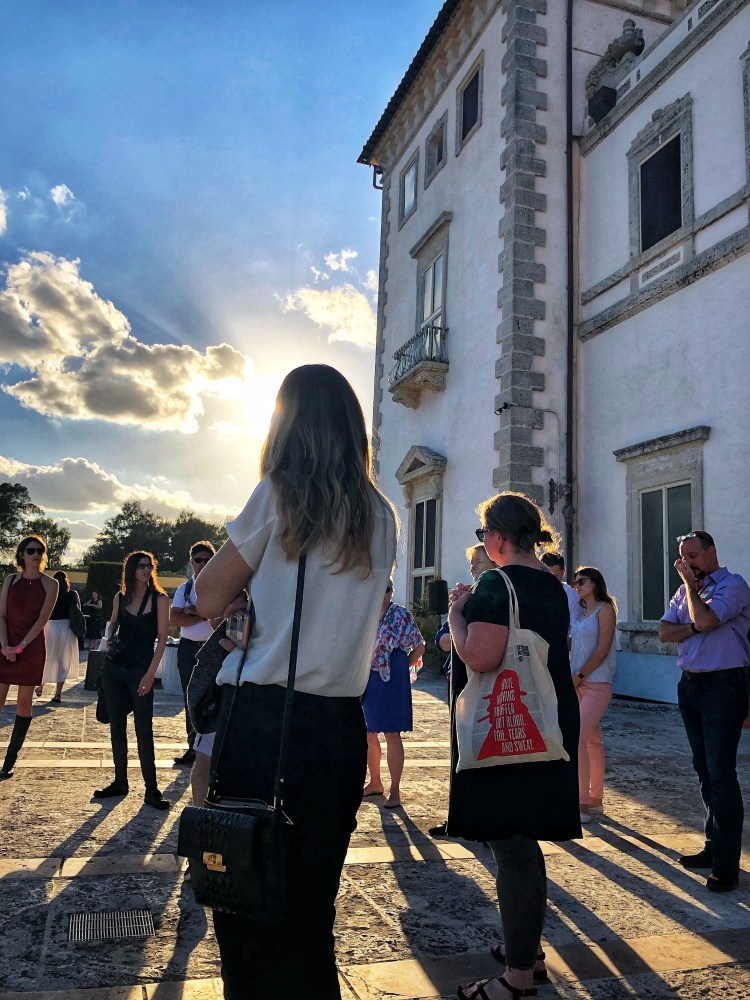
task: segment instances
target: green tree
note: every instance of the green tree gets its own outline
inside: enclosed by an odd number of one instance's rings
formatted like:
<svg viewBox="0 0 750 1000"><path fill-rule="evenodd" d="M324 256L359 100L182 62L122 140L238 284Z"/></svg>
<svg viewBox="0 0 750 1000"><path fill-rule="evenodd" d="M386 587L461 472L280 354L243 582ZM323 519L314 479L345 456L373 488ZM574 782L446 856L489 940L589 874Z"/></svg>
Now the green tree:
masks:
<svg viewBox="0 0 750 1000"><path fill-rule="evenodd" d="M224 525L205 520L197 516L193 511L183 510L171 525L168 564L170 569L178 571L184 568L188 561L190 548L196 541L203 540L209 541L218 549L224 542L228 536Z"/></svg>
<svg viewBox="0 0 750 1000"><path fill-rule="evenodd" d="M144 509L140 501L126 501L118 514L107 520L93 545L84 553L83 562L87 564L94 561L121 561L129 552L140 549L152 552L160 562L169 562L169 553L170 523L151 512Z"/></svg>
<svg viewBox="0 0 750 1000"><path fill-rule="evenodd" d="M24 528L26 532L40 535L46 541L48 557L48 567L56 570L62 567L64 554L71 539L71 534L69 530L61 527L51 518L44 516L40 511L40 516L34 517L27 521Z"/></svg>
<svg viewBox="0 0 750 1000"><path fill-rule="evenodd" d="M0 483L0 552L5 553L13 552L21 539L30 519L41 515L42 511L32 502L26 487L20 484Z"/></svg>

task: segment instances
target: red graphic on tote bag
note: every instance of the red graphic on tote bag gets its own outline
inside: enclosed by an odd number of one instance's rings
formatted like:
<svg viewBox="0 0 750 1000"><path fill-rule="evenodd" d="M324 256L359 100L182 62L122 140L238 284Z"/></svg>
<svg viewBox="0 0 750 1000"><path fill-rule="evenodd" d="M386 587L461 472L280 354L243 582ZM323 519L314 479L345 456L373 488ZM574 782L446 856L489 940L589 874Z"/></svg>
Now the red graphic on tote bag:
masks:
<svg viewBox="0 0 750 1000"><path fill-rule="evenodd" d="M518 676L514 670L504 670L499 673L490 695L484 697L488 702L488 714L477 720L479 722L490 720L490 729L476 760L491 758L546 752L547 748L543 738L530 713L521 699L527 692L521 691Z"/></svg>

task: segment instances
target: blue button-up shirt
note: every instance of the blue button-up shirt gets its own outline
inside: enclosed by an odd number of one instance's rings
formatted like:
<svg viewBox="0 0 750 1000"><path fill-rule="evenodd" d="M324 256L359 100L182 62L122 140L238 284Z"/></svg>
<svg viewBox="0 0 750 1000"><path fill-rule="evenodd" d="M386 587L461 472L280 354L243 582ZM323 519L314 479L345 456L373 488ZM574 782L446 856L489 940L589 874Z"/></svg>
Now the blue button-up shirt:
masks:
<svg viewBox="0 0 750 1000"><path fill-rule="evenodd" d="M730 573L724 566L704 578L699 595L717 617L719 625L712 630L692 635L678 644L678 656L677 663L680 668L692 672L706 672L745 666L750 663L750 642L747 637L750 626L750 587L740 575ZM674 595L666 612L660 621L678 624L688 624L691 620L684 583Z"/></svg>

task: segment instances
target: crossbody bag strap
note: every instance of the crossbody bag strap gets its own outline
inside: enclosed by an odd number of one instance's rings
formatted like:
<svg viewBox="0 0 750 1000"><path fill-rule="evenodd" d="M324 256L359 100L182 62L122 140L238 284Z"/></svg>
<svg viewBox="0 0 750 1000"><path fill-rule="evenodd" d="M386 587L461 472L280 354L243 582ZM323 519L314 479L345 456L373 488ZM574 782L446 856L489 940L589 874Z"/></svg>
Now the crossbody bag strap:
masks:
<svg viewBox="0 0 750 1000"><path fill-rule="evenodd" d="M298 562L297 581L288 673L279 758L274 789L274 807L281 810L284 798L280 793L284 785L284 780L282 770L285 764L289 730L291 722L291 711L296 673L296 667L306 560L306 554L302 554ZM210 773L208 800L214 799L217 794L218 768L226 737L240 684L241 676L248 650L247 646L242 654L235 678L229 706L217 732Z"/></svg>

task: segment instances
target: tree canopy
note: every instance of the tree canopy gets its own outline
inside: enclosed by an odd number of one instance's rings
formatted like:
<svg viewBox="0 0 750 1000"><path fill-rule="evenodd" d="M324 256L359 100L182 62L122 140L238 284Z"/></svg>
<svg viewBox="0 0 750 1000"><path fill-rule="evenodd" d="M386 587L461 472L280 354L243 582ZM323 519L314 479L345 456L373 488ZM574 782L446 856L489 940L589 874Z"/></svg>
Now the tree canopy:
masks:
<svg viewBox="0 0 750 1000"><path fill-rule="evenodd" d="M27 525L31 519L43 515L42 510L32 502L26 487L17 483L0 483L0 551L7 553L15 550L19 542L28 531Z"/></svg>
<svg viewBox="0 0 750 1000"><path fill-rule="evenodd" d="M140 549L152 552L159 562L161 570L180 571L188 561L190 545L199 540L208 540L218 548L228 536L223 525L202 519L190 510L183 510L174 521L163 518L144 508L140 501L127 501L118 513L106 521L94 544L85 552L82 561L86 564L97 561L121 561L129 552Z"/></svg>
<svg viewBox="0 0 750 1000"><path fill-rule="evenodd" d="M28 520L25 527L26 532L40 535L44 540L47 546L47 565L52 569L60 569L63 565L65 552L71 539L71 532L66 528L61 528L54 519L41 515Z"/></svg>

